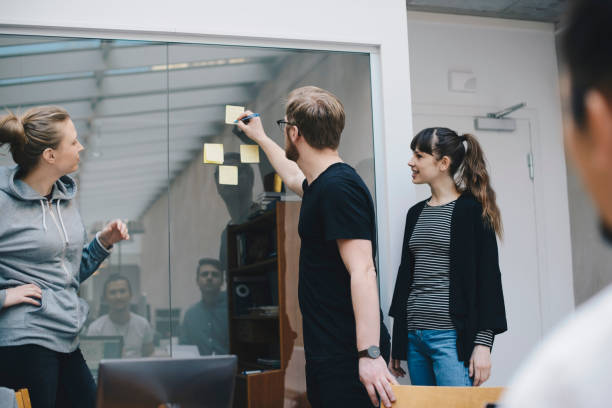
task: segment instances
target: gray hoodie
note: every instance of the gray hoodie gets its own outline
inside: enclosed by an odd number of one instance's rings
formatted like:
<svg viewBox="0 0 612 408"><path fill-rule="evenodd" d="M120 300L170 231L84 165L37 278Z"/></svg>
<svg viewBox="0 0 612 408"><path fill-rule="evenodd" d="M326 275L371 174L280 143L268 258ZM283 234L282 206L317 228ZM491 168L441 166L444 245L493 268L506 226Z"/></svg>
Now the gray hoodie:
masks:
<svg viewBox="0 0 612 408"><path fill-rule="evenodd" d="M47 200L21 180L15 178L18 168L0 167L0 346L13 346L27 344L36 344L58 352L73 352L78 344L77 336L82 328L88 312L88 304L77 295L80 283L89 277L109 254L96 238L84 248L86 233L74 199L77 189L74 180L68 176L61 177L53 186L51 199ZM6 289L33 282L42 289L41 307L25 303L3 308L6 295Z"/></svg>

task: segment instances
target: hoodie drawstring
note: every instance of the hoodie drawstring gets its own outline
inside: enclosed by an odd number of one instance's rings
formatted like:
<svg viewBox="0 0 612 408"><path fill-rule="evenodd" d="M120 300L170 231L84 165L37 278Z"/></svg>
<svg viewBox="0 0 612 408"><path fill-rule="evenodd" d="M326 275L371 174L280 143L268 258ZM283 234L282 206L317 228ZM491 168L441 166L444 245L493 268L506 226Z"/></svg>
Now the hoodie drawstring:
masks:
<svg viewBox="0 0 612 408"><path fill-rule="evenodd" d="M58 199L56 203L57 207L58 214L60 222L62 229L66 242L67 245L68 243L68 237L64 223L61 215L60 204L61 199Z"/></svg>
<svg viewBox="0 0 612 408"><path fill-rule="evenodd" d="M45 204L44 203L45 200L42 199L40 200L42 212L42 216L43 230L46 231L47 231L46 218Z"/></svg>

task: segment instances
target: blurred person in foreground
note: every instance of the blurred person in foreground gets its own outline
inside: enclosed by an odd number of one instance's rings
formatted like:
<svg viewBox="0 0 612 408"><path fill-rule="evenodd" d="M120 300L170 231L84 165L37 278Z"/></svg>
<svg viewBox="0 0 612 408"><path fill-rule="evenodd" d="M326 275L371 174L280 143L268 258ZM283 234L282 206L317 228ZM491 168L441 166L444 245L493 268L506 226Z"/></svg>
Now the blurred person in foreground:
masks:
<svg viewBox="0 0 612 408"><path fill-rule="evenodd" d="M562 95L565 112L564 132L566 149L592 198L600 214L602 239L612 245L612 23L612 2L608 0L584 0L573 3L567 19L562 41L564 68L562 83ZM612 377L610 373L612 362L612 284L582 306L539 346L515 377L502 401L502 406L512 408L582 407L599 408L612 406Z"/></svg>

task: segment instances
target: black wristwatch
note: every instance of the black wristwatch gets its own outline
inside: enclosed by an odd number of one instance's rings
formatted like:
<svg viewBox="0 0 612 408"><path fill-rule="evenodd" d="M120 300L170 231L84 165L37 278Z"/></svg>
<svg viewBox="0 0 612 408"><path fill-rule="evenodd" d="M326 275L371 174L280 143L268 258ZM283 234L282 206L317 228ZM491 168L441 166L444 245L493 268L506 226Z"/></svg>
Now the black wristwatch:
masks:
<svg viewBox="0 0 612 408"><path fill-rule="evenodd" d="M367 357L372 359L376 359L381 355L379 347L373 345L364 350L362 350L358 352L358 358Z"/></svg>

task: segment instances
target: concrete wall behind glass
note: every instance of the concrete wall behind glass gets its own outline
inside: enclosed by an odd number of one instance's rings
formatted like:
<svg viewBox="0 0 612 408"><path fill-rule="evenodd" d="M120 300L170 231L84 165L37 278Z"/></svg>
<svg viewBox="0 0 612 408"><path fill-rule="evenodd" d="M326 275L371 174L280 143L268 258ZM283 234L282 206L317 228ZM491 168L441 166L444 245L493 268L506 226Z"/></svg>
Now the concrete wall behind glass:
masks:
<svg viewBox="0 0 612 408"><path fill-rule="evenodd" d="M298 86L313 85L333 91L343 102L347 116L347 122L340 146L340 153L347 163L357 168L374 196L373 146L369 56L364 54L301 52L296 54L289 54L273 79L267 82L257 93L253 102L247 104L247 108L260 113L267 133L282 146L285 146L275 121L284 116L284 103L289 92ZM224 202L217 192L214 170L216 166L203 163L199 154L178 177L171 182L170 193L172 307L181 309L181 314L199 298L199 289L195 284L195 273L198 260L203 257L219 257L220 241L226 225L231 218ZM148 233L141 247L141 267L147 279L142 281L143 290L154 308L167 307L167 303L154 300L165 299L168 293L167 255L159 246L164 240L163 234L167 226L168 196L163 193L143 216L146 230L160 233ZM238 152L241 142L232 132L232 126L227 125L218 135L211 138L210 142L223 143L225 152ZM261 165L252 165L254 176L252 200L263 190L261 175L273 170L260 151ZM170 142L172 146L174 136L170 133Z"/></svg>

